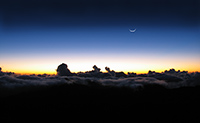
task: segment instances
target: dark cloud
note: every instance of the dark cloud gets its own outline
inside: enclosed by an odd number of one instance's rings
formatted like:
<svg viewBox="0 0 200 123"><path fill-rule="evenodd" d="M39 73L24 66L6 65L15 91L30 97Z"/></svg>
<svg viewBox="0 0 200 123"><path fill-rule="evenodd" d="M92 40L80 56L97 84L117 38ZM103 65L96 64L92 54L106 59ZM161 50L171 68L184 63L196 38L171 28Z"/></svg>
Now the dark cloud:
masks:
<svg viewBox="0 0 200 123"><path fill-rule="evenodd" d="M103 78L110 77L109 73L104 73L100 71L102 70L95 65L91 68L93 68L93 70L84 72L80 72L76 74L77 76L84 77L92 77Z"/></svg>
<svg viewBox="0 0 200 123"><path fill-rule="evenodd" d="M178 77L169 75L168 75L161 73L152 73L154 74L150 73L148 75L149 77L153 77L159 80L165 80L167 82L179 82L184 80Z"/></svg>
<svg viewBox="0 0 200 123"><path fill-rule="evenodd" d="M181 70L176 71L176 70L172 68L173 69L167 70L163 71L165 72L159 73L158 73L154 71L149 71L147 75L147 76L157 78L155 79L161 80L165 80L163 81L167 82L167 87L170 88L178 88L182 87L195 86L200 85L200 79L198 79L199 73L200 72L190 73L186 72L188 71L179 71Z"/></svg>
<svg viewBox="0 0 200 123"><path fill-rule="evenodd" d="M3 72L1 71L2 69L0 66L0 76L3 75Z"/></svg>
<svg viewBox="0 0 200 123"><path fill-rule="evenodd" d="M69 81L65 81L63 78L59 78L55 76L50 77L42 78L36 76L30 75L24 75L20 76L16 75L5 75L0 77L0 83L1 87L7 87L9 88L18 87L35 86L46 86L55 84L64 83L62 82L66 83Z"/></svg>
<svg viewBox="0 0 200 123"><path fill-rule="evenodd" d="M188 115L188 111L192 113L194 109L197 109L195 113L197 118L198 116L199 99L199 95L200 81L200 73L196 72L194 73L190 73L173 70L168 70L172 72L166 72L158 73L150 70L148 74L140 74L130 73L124 77L111 76L108 72L112 71L107 67L107 73L103 73L97 66L90 71L74 74L71 76L47 75L49 74L39 75L27 75L7 74L1 71L2 75L0 77L0 96L1 100L0 103L2 115L2 118L10 121L27 121L31 119L37 122L43 118L45 122L52 121L51 116L56 122L59 120L65 120L81 118L81 120L96 117L106 116L112 120L119 116L123 120L133 116L139 116L139 122L142 119L146 119L150 122L157 120L162 122L166 118L165 113L169 113L168 116L175 117L179 120ZM183 79L180 81L176 81L173 77ZM173 78L171 81L165 81L169 78ZM173 121L170 117L169 122ZM187 121L190 122L193 117ZM62 65L66 68L68 66ZM65 119L67 115L69 118ZM119 74L123 74L123 72Z"/></svg>
<svg viewBox="0 0 200 123"><path fill-rule="evenodd" d="M128 72L128 77L136 77L138 75L136 73L132 72Z"/></svg>
<svg viewBox="0 0 200 123"><path fill-rule="evenodd" d="M113 70L111 71L109 67L105 67L105 69L110 75L115 77L116 75L115 71Z"/></svg>
<svg viewBox="0 0 200 123"><path fill-rule="evenodd" d="M103 85L108 86L121 87L125 87L132 88L138 90L136 89L141 89L145 86L144 85L152 84L156 84L160 85L165 86L167 83L161 80L158 80L154 78L150 77L127 77L129 78L124 78L108 79L101 79L100 81Z"/></svg>
<svg viewBox="0 0 200 123"><path fill-rule="evenodd" d="M129 88L138 89L143 87L143 85L154 84L165 86L167 83L161 80L158 80L154 78L150 77L134 77L122 78L118 77L112 78L102 78L91 76L93 77L89 77L69 76L59 76L39 77L35 75L19 75L21 76L15 75L5 75L0 77L0 87L3 88L11 88L15 89L22 88L32 87L32 88L57 85L62 84L77 84L90 86L91 85L99 85L104 86L121 87L125 87Z"/></svg>
<svg viewBox="0 0 200 123"><path fill-rule="evenodd" d="M127 75L123 72L116 72L115 75L116 73L116 77L127 77Z"/></svg>
<svg viewBox="0 0 200 123"><path fill-rule="evenodd" d="M95 64L93 67L95 73L100 73L100 70L102 69L98 68Z"/></svg>
<svg viewBox="0 0 200 123"><path fill-rule="evenodd" d="M25 80L40 80L40 78L36 76L30 75L23 75L15 77L17 78Z"/></svg>
<svg viewBox="0 0 200 123"><path fill-rule="evenodd" d="M5 75L13 75L15 73L13 72L3 72L1 66L0 68L0 76Z"/></svg>
<svg viewBox="0 0 200 123"><path fill-rule="evenodd" d="M56 70L58 75L61 76L71 76L72 74L68 68L67 64L62 63L62 64L58 66L57 70Z"/></svg>
<svg viewBox="0 0 200 123"><path fill-rule="evenodd" d="M47 87L56 85L60 85L64 84L68 85L75 84L89 86L98 86L96 85L103 87L124 87L133 89L138 90L144 89L149 85L158 85L168 89L184 87L200 85L200 73L197 72L193 73L189 73L185 71L179 71L181 70L176 71L175 69L165 70L165 72L159 73L158 73L154 71L149 71L148 74L144 74L128 73L128 75L127 75L123 72L116 72L113 70L111 71L109 67L104 67L107 71L107 73L100 72L100 68L98 68L95 64L93 67L94 70L83 72L75 73L71 73L67 65L63 63L63 64L59 65L57 69L58 75L50 75L46 74L40 75L17 75L11 72L4 72L0 71L0 88L4 90L4 89L8 88L16 90L20 90L18 92L36 89L36 88L41 87ZM30 89L25 89L28 88Z"/></svg>

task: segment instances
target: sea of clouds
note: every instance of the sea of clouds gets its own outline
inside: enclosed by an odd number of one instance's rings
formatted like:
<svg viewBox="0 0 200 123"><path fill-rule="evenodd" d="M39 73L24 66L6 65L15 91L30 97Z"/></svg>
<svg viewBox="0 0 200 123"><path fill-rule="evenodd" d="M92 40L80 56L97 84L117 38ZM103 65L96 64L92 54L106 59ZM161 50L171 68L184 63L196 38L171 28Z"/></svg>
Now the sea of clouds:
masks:
<svg viewBox="0 0 200 123"><path fill-rule="evenodd" d="M124 87L126 87L134 89L140 89L144 87L144 85L154 84L155 85L160 85L164 87L169 89L190 86L195 86L200 85L200 73L197 72L193 73L189 73L186 71L176 71L173 69L168 70L170 71L165 70L164 72L160 73L154 72L156 71L151 71L150 70L148 74L134 74L134 77L132 73L124 74L121 76L112 76L111 74L105 73L100 72L94 73L94 71L90 72L80 73L73 74L69 76L49 75L48 74L36 75L35 74L31 75L20 75L9 72L0 72L0 88L3 89L7 88L11 89L23 87L30 87L49 86L61 84L80 84L84 85L97 84L103 86Z"/></svg>

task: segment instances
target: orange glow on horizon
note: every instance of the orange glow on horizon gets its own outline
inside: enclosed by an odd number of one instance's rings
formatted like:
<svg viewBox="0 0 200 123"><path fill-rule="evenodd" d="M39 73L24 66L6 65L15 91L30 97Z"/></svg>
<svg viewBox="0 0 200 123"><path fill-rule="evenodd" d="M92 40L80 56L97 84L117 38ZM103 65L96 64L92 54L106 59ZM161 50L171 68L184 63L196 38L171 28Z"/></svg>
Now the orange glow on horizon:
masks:
<svg viewBox="0 0 200 123"><path fill-rule="evenodd" d="M114 70L114 67L110 67L110 69L115 71L116 72L125 72L123 73L128 74L128 72L133 72L139 74L144 74L148 73L149 70L159 72L165 72L163 71L168 70L172 68L173 68L177 71L178 70L183 71L187 71L191 73L192 72L200 72L200 68L199 70L196 69L198 68L194 66L193 68L191 67L192 68L187 68L183 69L183 68L170 67L166 68L168 67L163 67L163 69L158 67L148 65L150 66L147 68L145 68L145 64L143 68L141 67L134 67L134 65L133 64L132 69L120 69L120 66L118 69L117 66ZM45 68L46 67L40 68L40 69L36 67L34 68L30 67L25 69L6 69L2 68L2 71L5 72L13 72L17 74L28 74L26 75L31 74L58 74L56 73L57 65L56 67L52 68L54 67L49 67L49 69ZM70 67L68 64L68 68L69 68L71 72L76 73L80 72L84 72L93 70L92 65L87 69L85 68L87 67L80 68L80 70L78 70L72 66ZM99 67L97 64L97 67L101 68L102 73L103 72L108 72L105 69L106 65L105 67Z"/></svg>
<svg viewBox="0 0 200 123"><path fill-rule="evenodd" d="M56 75L57 74L56 71L30 71L22 70L16 71L12 70L14 71L6 70L2 72L14 72L16 74L23 74L27 75L34 74L45 74ZM129 73L133 72L137 74L147 74L149 70L145 70L147 71L115 71L116 72L125 72L123 73L128 74L128 72L131 72ZM191 71L184 69L178 69L174 68L177 72L177 70L184 71L188 71L190 73L196 72L200 72L200 69L199 71L195 70ZM172 69L170 67L169 69L161 70L152 70L150 71L155 71L160 73L165 71L166 70ZM87 72L85 71L70 71L74 73L83 72ZM101 71L104 73L106 73L106 71Z"/></svg>
<svg viewBox="0 0 200 123"><path fill-rule="evenodd" d="M144 57L136 55L128 56L117 56L117 55L112 57L104 56L97 56L99 57L89 56L85 57L83 56L79 57L69 56L66 58L60 57L62 58L40 57L27 57L3 59L0 62L1 67L3 72L13 72L21 74L56 74L56 70L58 66L62 63L66 63L68 65L68 69L72 72L83 72L93 70L93 65L97 65L101 70L102 72L106 72L105 67L109 67L110 69L116 71L116 72L120 72L122 71L126 73L131 72L138 73L136 74L148 73L149 70L159 72L163 72L172 68L182 71L184 70L190 72L200 72L200 58L196 57L185 58L184 56L174 57L176 56L150 56Z"/></svg>

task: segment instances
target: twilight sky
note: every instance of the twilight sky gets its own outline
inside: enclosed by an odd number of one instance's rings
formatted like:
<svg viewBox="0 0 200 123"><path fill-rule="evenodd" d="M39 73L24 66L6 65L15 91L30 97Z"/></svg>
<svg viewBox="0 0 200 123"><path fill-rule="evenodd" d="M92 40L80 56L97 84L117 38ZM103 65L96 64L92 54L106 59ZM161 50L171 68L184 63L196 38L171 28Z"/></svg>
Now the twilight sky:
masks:
<svg viewBox="0 0 200 123"><path fill-rule="evenodd" d="M195 71L200 71L200 4L199 0L136 0L48 0L6 0L0 2L0 66L5 71L12 71L18 73L54 73L57 66L63 62L67 64L70 70L74 72L91 70L94 63L104 71L104 67L107 66L116 71L144 73L149 70L162 71L166 69L173 68L182 70ZM128 29L137 29L135 33L130 33Z"/></svg>

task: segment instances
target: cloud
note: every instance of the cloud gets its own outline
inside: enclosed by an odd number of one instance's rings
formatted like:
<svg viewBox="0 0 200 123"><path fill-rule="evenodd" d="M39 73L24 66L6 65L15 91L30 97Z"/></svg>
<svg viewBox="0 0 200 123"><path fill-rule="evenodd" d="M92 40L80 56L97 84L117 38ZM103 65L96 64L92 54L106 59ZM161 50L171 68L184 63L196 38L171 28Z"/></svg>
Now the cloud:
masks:
<svg viewBox="0 0 200 123"><path fill-rule="evenodd" d="M96 84L94 83L104 86L123 87L127 87L134 88L141 87L145 84L156 84L163 85L167 84L164 81L155 79L156 78L148 77L130 77L126 78L112 77L103 78L93 77L88 77L70 76L55 76L39 77L35 75L14 75L14 76L5 75L0 77L0 86L6 88L24 87L37 86L48 86L62 84L76 84L87 85Z"/></svg>
<svg viewBox="0 0 200 123"><path fill-rule="evenodd" d="M49 87L57 85L71 85L75 84L87 86L115 87L118 88L124 87L133 89L137 90L146 89L144 88L150 85L158 85L168 89L184 87L200 85L200 73L196 72L197 73L190 73L190 74L186 71L177 71L173 69L167 70L164 71L166 72L158 73L154 71L151 71L147 74L128 73L128 75L122 72L116 72L113 70L111 71L109 67L104 67L107 71L107 73L105 73L101 72L99 68L95 65L93 67L94 70L83 72L76 73L71 73L66 64L60 64L57 69L58 75L49 75L45 74L41 75L18 75L11 72L4 72L0 71L0 84L1 92L8 89L15 90L14 92L20 92L25 91L36 90L41 87Z"/></svg>
<svg viewBox="0 0 200 123"><path fill-rule="evenodd" d="M161 80L158 80L154 78L150 77L130 77L128 78L108 79L101 79L100 81L103 85L107 86L122 87L126 87L136 89L140 89L144 87L144 85L152 84L156 84L160 85L165 86L167 83Z"/></svg>
<svg viewBox="0 0 200 123"><path fill-rule="evenodd" d="M1 70L3 69L0 67L0 76L2 76L4 74Z"/></svg>
<svg viewBox="0 0 200 123"><path fill-rule="evenodd" d="M0 87L1 109L5 116L6 114L6 119L15 116L15 120L18 118L23 120L23 116L29 119L33 116L35 116L38 121L37 116L44 117L44 121L48 120L49 116L53 117L56 121L63 116L69 115L70 116L78 117L82 116L87 117L99 116L106 113L107 116L113 115L114 117L119 116L121 117L121 113L117 116L115 112L123 112L126 119L128 112L133 111L140 115L145 111L149 111L148 116L152 109L160 114L160 111L166 112L169 106L174 106L168 110L170 112L174 109L179 110L179 107L183 108L186 104L181 102L191 102L188 104L193 104L199 95L192 92L199 92L192 88L180 90L181 89L168 90L172 88L194 86L198 85L200 78L200 73L192 73L188 75L184 73L174 73L169 76L176 76L183 79L183 81L173 82L166 82L165 79L158 79L154 77L159 76L155 72L151 73L156 75L151 77L147 73L145 77L137 75L133 77L127 76L128 77L105 76L101 78L92 76L90 77L82 77L77 75L71 76L46 75L19 75L15 74L9 75L5 74L0 77ZM16 116L19 111L25 112L24 115ZM89 71L82 74L92 74L93 72ZM107 73L100 72L99 75L103 75ZM166 117L161 114L162 118ZM176 111L174 115L178 115ZM165 74L164 72L159 74ZM130 108L130 111L126 110ZM55 112L59 112L56 115ZM86 111L90 113L85 113ZM195 94L195 96L191 95ZM159 108L159 110L155 109ZM40 113L38 115L34 115Z"/></svg>
<svg viewBox="0 0 200 123"><path fill-rule="evenodd" d="M180 78L175 76L163 74L161 73L156 73L154 74L149 74L150 77L153 77L159 80L165 80L167 82L179 82L184 80Z"/></svg>
<svg viewBox="0 0 200 123"><path fill-rule="evenodd" d="M95 73L100 73L100 70L102 69L98 68L95 64L93 67Z"/></svg>
<svg viewBox="0 0 200 123"><path fill-rule="evenodd" d="M127 77L127 75L123 72L116 72L113 70L111 71L109 67L105 67L105 69L108 73L110 76L117 77Z"/></svg>
<svg viewBox="0 0 200 123"><path fill-rule="evenodd" d="M115 71L113 70L111 71L109 67L105 67L105 69L109 74L110 75L115 77L116 75Z"/></svg>
<svg viewBox="0 0 200 123"><path fill-rule="evenodd" d="M55 77L51 77L41 78L36 76L30 75L16 76L18 75L14 76L5 75L0 77L0 86L3 87L11 88L18 87L35 86L46 86L54 84L64 83L68 83L64 79Z"/></svg>
<svg viewBox="0 0 200 123"><path fill-rule="evenodd" d="M103 78L110 77L110 74L108 73L104 73L100 71L102 70L95 65L93 66L93 70L84 72L78 72L77 74L73 74L78 76L81 77L90 77Z"/></svg>
<svg viewBox="0 0 200 123"><path fill-rule="evenodd" d="M67 64L63 63L59 65L56 71L58 72L56 73L60 76L71 76L72 74L68 68Z"/></svg>
<svg viewBox="0 0 200 123"><path fill-rule="evenodd" d="M40 80L40 78L34 75L35 76L31 75L22 75L15 77L21 79L26 80Z"/></svg>

